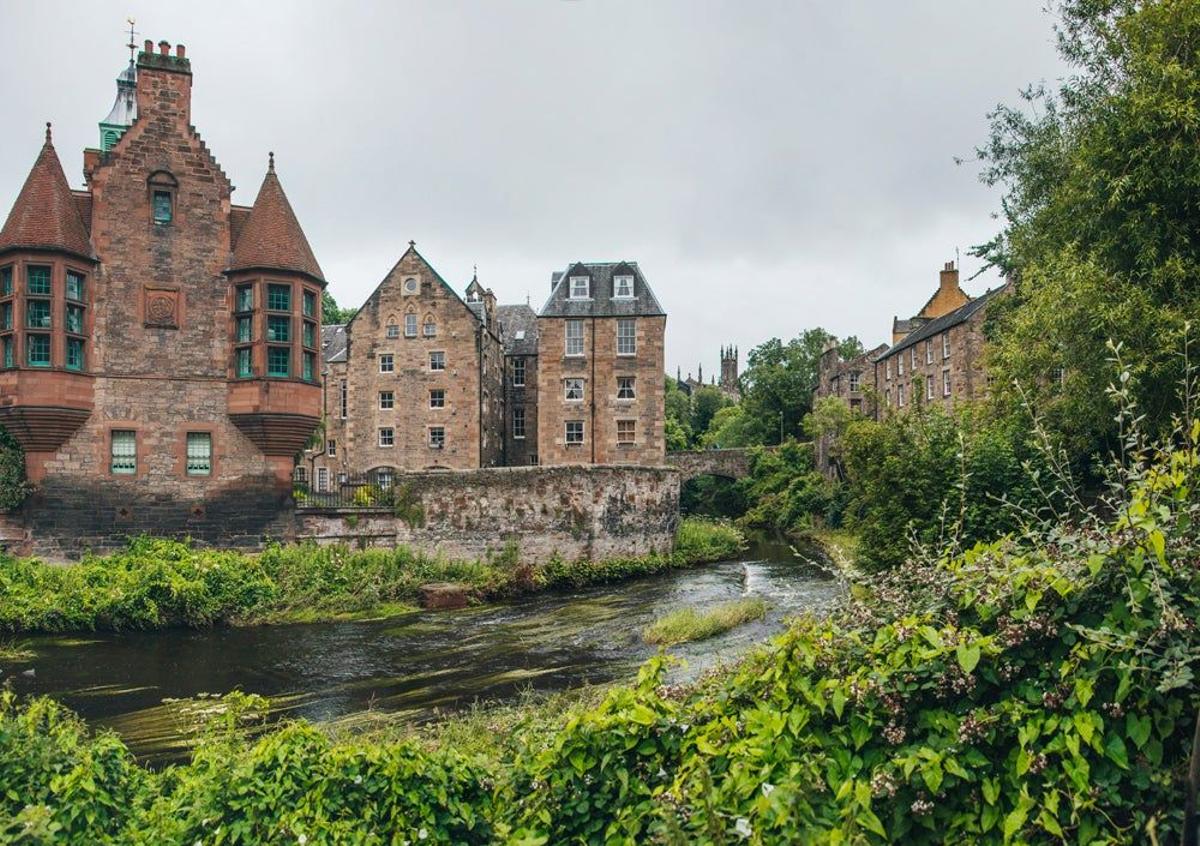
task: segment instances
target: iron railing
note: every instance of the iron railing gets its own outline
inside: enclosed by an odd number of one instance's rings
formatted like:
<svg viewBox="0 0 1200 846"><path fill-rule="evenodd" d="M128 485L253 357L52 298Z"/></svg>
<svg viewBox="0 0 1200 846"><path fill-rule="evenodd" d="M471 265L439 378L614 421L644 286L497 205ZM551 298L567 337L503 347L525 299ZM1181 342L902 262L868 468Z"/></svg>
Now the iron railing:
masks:
<svg viewBox="0 0 1200 846"><path fill-rule="evenodd" d="M293 498L297 508L323 509L328 508L367 508L371 507L392 508L395 504L396 489L393 480L374 477L360 477L330 482L325 490L319 489L304 481L293 481Z"/></svg>

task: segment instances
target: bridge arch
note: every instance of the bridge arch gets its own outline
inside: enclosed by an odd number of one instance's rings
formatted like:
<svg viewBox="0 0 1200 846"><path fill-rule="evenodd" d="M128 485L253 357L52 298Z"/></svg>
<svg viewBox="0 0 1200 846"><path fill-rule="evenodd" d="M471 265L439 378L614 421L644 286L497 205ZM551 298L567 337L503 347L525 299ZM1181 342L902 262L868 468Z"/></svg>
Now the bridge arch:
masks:
<svg viewBox="0 0 1200 846"><path fill-rule="evenodd" d="M713 476L736 481L750 475L750 449L732 448L730 449L697 450L670 452L666 454L666 464L679 470L681 485L700 476Z"/></svg>

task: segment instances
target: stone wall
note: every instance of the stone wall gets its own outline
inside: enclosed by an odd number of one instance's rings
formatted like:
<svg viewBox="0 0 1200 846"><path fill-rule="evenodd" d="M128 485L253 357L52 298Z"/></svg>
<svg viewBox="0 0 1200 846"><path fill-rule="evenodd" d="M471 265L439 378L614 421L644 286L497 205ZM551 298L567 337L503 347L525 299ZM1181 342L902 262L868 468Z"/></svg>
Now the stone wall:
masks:
<svg viewBox="0 0 1200 846"><path fill-rule="evenodd" d="M296 539L328 543L342 542L387 547L403 544L453 559L477 559L502 550L511 541L518 546L522 561L543 562L557 555L570 560L642 555L671 550L679 517L679 472L665 467L606 466L602 467L510 467L470 471L406 474L398 479L396 494L403 503L398 517L391 509L302 510L296 516Z"/></svg>

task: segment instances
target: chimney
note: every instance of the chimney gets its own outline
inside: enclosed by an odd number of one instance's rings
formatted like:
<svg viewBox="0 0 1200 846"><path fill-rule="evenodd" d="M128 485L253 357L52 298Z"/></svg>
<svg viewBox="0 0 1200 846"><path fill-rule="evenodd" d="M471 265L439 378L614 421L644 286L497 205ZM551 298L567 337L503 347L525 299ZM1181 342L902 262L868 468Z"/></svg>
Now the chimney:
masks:
<svg viewBox="0 0 1200 846"><path fill-rule="evenodd" d="M947 261L940 273L939 287L942 291L951 292L958 288L959 280L959 273L953 261Z"/></svg>
<svg viewBox="0 0 1200 846"><path fill-rule="evenodd" d="M138 56L136 82L137 114L141 117L163 117L186 126L190 124L191 86L190 62L186 57L186 48L182 45L177 46L173 56L171 52L171 43L164 39L158 42L159 52L153 52L153 42L146 40L146 50Z"/></svg>
<svg viewBox="0 0 1200 846"><path fill-rule="evenodd" d="M161 55L165 56L169 55L171 46L169 42L165 40L161 40L158 44Z"/></svg>
<svg viewBox="0 0 1200 846"><path fill-rule="evenodd" d="M186 58L186 50L185 46L181 44L176 44L176 57L180 59Z"/></svg>
<svg viewBox="0 0 1200 846"><path fill-rule="evenodd" d="M154 46L152 40L146 39L144 42L144 48L143 52L148 54L152 54Z"/></svg>

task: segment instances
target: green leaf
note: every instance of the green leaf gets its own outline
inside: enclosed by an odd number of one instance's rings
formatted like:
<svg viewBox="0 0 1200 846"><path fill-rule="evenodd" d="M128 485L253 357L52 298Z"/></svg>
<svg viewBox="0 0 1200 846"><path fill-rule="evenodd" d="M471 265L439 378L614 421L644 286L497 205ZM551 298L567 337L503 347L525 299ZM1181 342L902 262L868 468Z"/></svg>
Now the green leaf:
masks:
<svg viewBox="0 0 1200 846"><path fill-rule="evenodd" d="M981 654L981 650L978 644L972 644L960 643L956 648L956 657L959 665L963 672L969 674L975 669L979 662Z"/></svg>
<svg viewBox="0 0 1200 846"><path fill-rule="evenodd" d="M993 828L999 820L1001 815L1001 811L999 807L993 804L984 805L981 821L981 828L985 833Z"/></svg>
<svg viewBox="0 0 1200 846"><path fill-rule="evenodd" d="M869 808L861 808L856 815L856 818L865 828L883 838L887 840L887 835L882 823L873 811Z"/></svg>
<svg viewBox="0 0 1200 846"><path fill-rule="evenodd" d="M944 776L943 770L941 764L934 760L922 767L921 774L926 785L931 792L936 794L942 783Z"/></svg>
<svg viewBox="0 0 1200 846"><path fill-rule="evenodd" d="M1150 736L1153 723L1148 715L1137 716L1131 711L1126 715L1126 733L1130 739L1139 750L1143 748Z"/></svg>
<svg viewBox="0 0 1200 846"><path fill-rule="evenodd" d="M647 726L655 724L657 720L657 715L653 710L640 703L636 703L632 706L630 718L633 722Z"/></svg>
<svg viewBox="0 0 1200 846"><path fill-rule="evenodd" d="M998 799L1000 790L998 781L994 779L984 779L982 783L982 792L985 800L989 805L994 805Z"/></svg>
<svg viewBox="0 0 1200 846"><path fill-rule="evenodd" d="M1081 706L1086 706L1093 696L1094 688L1094 680L1089 678L1080 677L1076 679L1074 687L1076 697Z"/></svg>
<svg viewBox="0 0 1200 846"><path fill-rule="evenodd" d="M1123 769L1129 769L1126 747L1121 737L1117 734L1113 734L1105 746L1105 753L1111 760Z"/></svg>
<svg viewBox="0 0 1200 846"><path fill-rule="evenodd" d="M1009 842L1012 838L1025 824L1027 817L1027 810L1024 803L1022 803L1005 817L1003 828L1004 842Z"/></svg>
<svg viewBox="0 0 1200 846"><path fill-rule="evenodd" d="M1063 832L1061 827L1057 820L1048 810L1043 810L1039 816L1038 820L1039 824L1049 832L1057 836L1062 836Z"/></svg>
<svg viewBox="0 0 1200 846"><path fill-rule="evenodd" d="M842 715L845 704L847 700L847 696L840 686L835 688L832 697L832 704L835 715L840 719Z"/></svg>

